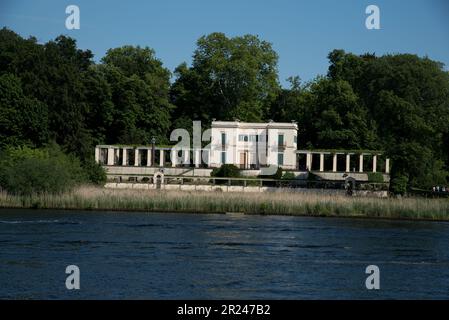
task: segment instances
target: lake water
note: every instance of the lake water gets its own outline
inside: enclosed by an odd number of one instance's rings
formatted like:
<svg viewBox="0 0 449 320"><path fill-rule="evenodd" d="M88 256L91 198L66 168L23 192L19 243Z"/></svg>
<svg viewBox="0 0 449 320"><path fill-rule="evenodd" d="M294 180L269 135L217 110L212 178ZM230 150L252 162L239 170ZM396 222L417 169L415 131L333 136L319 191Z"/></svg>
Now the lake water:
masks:
<svg viewBox="0 0 449 320"><path fill-rule="evenodd" d="M53 299L301 299L391 299L449 299L449 223L270 216L248 216L138 213L4 210L0 212L0 298ZM367 290L365 286L365 267L376 264L380 269L380 290ZM69 265L77 265L80 270L80 290L67 290L65 268Z"/></svg>

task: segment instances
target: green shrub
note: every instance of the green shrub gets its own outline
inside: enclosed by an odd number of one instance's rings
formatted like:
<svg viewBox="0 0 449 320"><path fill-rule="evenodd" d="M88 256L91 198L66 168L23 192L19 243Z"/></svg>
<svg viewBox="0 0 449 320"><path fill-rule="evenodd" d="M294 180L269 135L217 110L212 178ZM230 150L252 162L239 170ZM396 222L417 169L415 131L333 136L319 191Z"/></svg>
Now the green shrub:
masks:
<svg viewBox="0 0 449 320"><path fill-rule="evenodd" d="M82 164L82 167L84 171L89 182L90 182L97 185L104 185L107 179L107 177L106 173L104 169L100 164L96 163L93 159L89 159Z"/></svg>
<svg viewBox="0 0 449 320"><path fill-rule="evenodd" d="M402 195L406 194L407 192L407 187L409 180L409 178L407 174L398 174L391 177L390 186L390 191L395 194Z"/></svg>
<svg viewBox="0 0 449 320"><path fill-rule="evenodd" d="M384 182L384 178L382 173L378 172L369 172L368 175L368 181L374 183L382 183Z"/></svg>
<svg viewBox="0 0 449 320"><path fill-rule="evenodd" d="M86 175L81 167L79 160L75 157L64 154L57 145L53 144L45 148L37 149L33 149L26 147L9 148L0 155L0 187L12 194L26 195L48 193L55 194L71 190L76 185L87 180Z"/></svg>
<svg viewBox="0 0 449 320"><path fill-rule="evenodd" d="M241 177L239 168L236 166L232 164L223 164L222 166L218 168L214 168L212 172L211 171L211 176L216 177L234 178L238 178Z"/></svg>
<svg viewBox="0 0 449 320"><path fill-rule="evenodd" d="M279 180L281 179L283 175L283 171L281 167L278 167L276 173L271 177L274 179Z"/></svg>
<svg viewBox="0 0 449 320"><path fill-rule="evenodd" d="M285 172L282 176L282 180L294 180L296 178L294 173L292 172Z"/></svg>

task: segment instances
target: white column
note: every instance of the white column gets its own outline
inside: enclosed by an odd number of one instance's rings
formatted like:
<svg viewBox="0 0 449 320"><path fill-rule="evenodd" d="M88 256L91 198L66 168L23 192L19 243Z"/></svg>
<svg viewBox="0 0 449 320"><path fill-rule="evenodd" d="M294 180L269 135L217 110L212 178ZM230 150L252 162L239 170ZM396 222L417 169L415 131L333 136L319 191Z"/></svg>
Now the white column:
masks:
<svg viewBox="0 0 449 320"><path fill-rule="evenodd" d="M238 142L239 132L240 134L238 127L235 132L237 133L232 138L232 140L228 138L228 134L226 135L226 139L229 139L230 143L233 143L233 149L232 147L233 153L232 157L228 155L228 150L232 150L231 149L226 146L226 153L227 151L226 159L226 163L233 163L237 165L237 167L240 162L240 153L238 152L238 148L239 140ZM228 162L233 160L230 159L234 159L233 162Z"/></svg>
<svg viewBox="0 0 449 320"><path fill-rule="evenodd" d="M359 157L359 172L363 172L363 154L360 154Z"/></svg>
<svg viewBox="0 0 449 320"><path fill-rule="evenodd" d="M195 167L199 168L198 167L200 166L201 162L201 149L197 149L194 151L195 157L194 155Z"/></svg>
<svg viewBox="0 0 449 320"><path fill-rule="evenodd" d="M324 170L324 154L322 153L320 153L320 172L323 172Z"/></svg>
<svg viewBox="0 0 449 320"><path fill-rule="evenodd" d="M350 172L350 154L346 154L346 172Z"/></svg>
<svg viewBox="0 0 449 320"><path fill-rule="evenodd" d="M134 160L134 166L139 166L139 149L136 148L135 150L135 154L133 155L135 155Z"/></svg>
<svg viewBox="0 0 449 320"><path fill-rule="evenodd" d="M108 159L107 164L110 165L114 165L114 148L108 148Z"/></svg>
<svg viewBox="0 0 449 320"><path fill-rule="evenodd" d="M183 165L188 165L190 161L190 149L186 148L184 148L182 152L182 156L183 162L182 160Z"/></svg>
<svg viewBox="0 0 449 320"><path fill-rule="evenodd" d="M386 160L385 169L385 173L388 173L386 174L390 173L390 163L389 165L390 159L387 158Z"/></svg>
<svg viewBox="0 0 449 320"><path fill-rule="evenodd" d="M122 165L119 163L120 157L120 148L118 148L114 150L114 156L116 160L116 162L114 159L114 163L115 161L117 165Z"/></svg>
<svg viewBox="0 0 449 320"><path fill-rule="evenodd" d="M335 172L337 171L337 154L334 154L333 157L333 167L332 171Z"/></svg>
<svg viewBox="0 0 449 320"><path fill-rule="evenodd" d="M177 150L173 148L171 150L171 163L172 167L175 167L177 163L176 164Z"/></svg>
<svg viewBox="0 0 449 320"><path fill-rule="evenodd" d="M151 149L147 149L147 166L151 166L152 160L152 151Z"/></svg>
<svg viewBox="0 0 449 320"><path fill-rule="evenodd" d="M204 161L209 169L210 165L210 161L211 161L210 159L211 149L207 149L209 150L205 150L201 152L201 157L203 157L205 158Z"/></svg>
<svg viewBox="0 0 449 320"><path fill-rule="evenodd" d="M373 155L373 170L372 170L374 173L377 172L377 155Z"/></svg>
<svg viewBox="0 0 449 320"><path fill-rule="evenodd" d="M312 154L311 153L307 153L306 156L306 169L310 171L311 171L312 158Z"/></svg>
<svg viewBox="0 0 449 320"><path fill-rule="evenodd" d="M95 162L98 163L99 163L100 157L100 148L96 146L95 149Z"/></svg>
<svg viewBox="0 0 449 320"><path fill-rule="evenodd" d="M165 163L164 158L164 150L162 149L160 149L160 167L163 167Z"/></svg>
<svg viewBox="0 0 449 320"><path fill-rule="evenodd" d="M310 161L309 159L310 163L310 172L312 170L313 158L313 153L310 153Z"/></svg>
<svg viewBox="0 0 449 320"><path fill-rule="evenodd" d="M127 165L127 148L123 148L122 151L123 152L122 159L122 165L125 166Z"/></svg>

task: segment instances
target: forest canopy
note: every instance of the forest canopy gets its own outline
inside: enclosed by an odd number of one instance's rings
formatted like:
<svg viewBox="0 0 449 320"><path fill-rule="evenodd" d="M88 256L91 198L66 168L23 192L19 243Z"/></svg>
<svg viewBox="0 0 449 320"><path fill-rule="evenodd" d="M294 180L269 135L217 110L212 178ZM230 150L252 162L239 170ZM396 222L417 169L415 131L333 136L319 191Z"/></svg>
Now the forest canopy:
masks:
<svg viewBox="0 0 449 320"><path fill-rule="evenodd" d="M74 39L62 35L42 45L34 38L25 39L4 27L0 32L0 151L15 148L46 148L50 144L58 144L64 153L78 159L88 178L101 176L93 163L93 149L96 144L149 144L153 136L161 143L167 143L171 129L183 127L189 129L193 120L201 120L206 127L214 119L252 121L298 121L298 144L300 148L370 150L383 150L392 160L392 187L400 189L414 187L428 188L434 185L447 183L449 167L449 74L440 62L410 54L400 54L377 56L371 53L357 55L340 50L329 52L329 72L306 83L301 83L300 77L292 75L290 88L280 87L277 69L278 57L271 44L251 34L229 38L224 33L214 33L201 37L197 42L191 66L181 63L174 71L174 79L171 84L171 73L156 56L156 52L149 47L125 46L108 50L99 63L94 63L92 51L79 49Z"/></svg>

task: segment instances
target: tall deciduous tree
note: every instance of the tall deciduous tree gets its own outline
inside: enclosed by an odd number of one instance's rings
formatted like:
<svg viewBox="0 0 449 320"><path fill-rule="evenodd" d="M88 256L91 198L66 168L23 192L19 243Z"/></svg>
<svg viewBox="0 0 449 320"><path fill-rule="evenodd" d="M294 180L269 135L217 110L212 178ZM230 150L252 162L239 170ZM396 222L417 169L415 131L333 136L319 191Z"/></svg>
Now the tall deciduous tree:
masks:
<svg viewBox="0 0 449 320"><path fill-rule="evenodd" d="M169 133L170 123L170 112L173 107L170 103L168 97L170 85L169 81L170 73L155 56L154 51L148 48L125 46L120 48L110 49L102 60L104 64L101 69L111 87L113 103L115 107L112 126L115 132L110 132L109 140L121 143L144 144L150 143L152 136L156 136L159 142L165 142Z"/></svg>
<svg viewBox="0 0 449 320"><path fill-rule="evenodd" d="M311 135L313 145L320 148L370 149L375 148L375 134L368 118L366 109L359 103L359 99L352 89L349 83L343 80L332 80L323 78L311 85L311 98L307 107L308 111L306 117L310 119L313 134Z"/></svg>
<svg viewBox="0 0 449 320"><path fill-rule="evenodd" d="M329 56L331 63L329 70L329 77L334 81L344 80L349 83L359 98L360 104L365 106L369 117L375 125L379 144L393 160L393 179L407 180L409 186L429 187L433 184L445 184L449 165L449 148L447 148L447 137L449 133L449 73L443 69L443 65L426 57L422 58L409 54L388 55L377 57L371 53L359 56L348 54L341 50L335 50Z"/></svg>
<svg viewBox="0 0 449 320"><path fill-rule="evenodd" d="M277 64L278 56L272 48L270 43L260 40L257 36L247 35L240 37L228 38L222 33L213 33L198 39L197 48L194 53L192 67L188 68L185 64L180 65L176 71L177 79L172 88L171 96L173 103L177 106L176 117L187 115L196 117L207 122L212 118L227 120L238 118L244 121L260 121L266 117L269 107L279 90L277 71Z"/></svg>
<svg viewBox="0 0 449 320"><path fill-rule="evenodd" d="M25 96L19 78L11 74L6 73L0 76L0 150L10 145L16 146L21 145L40 146L48 141L48 113L47 106L36 99Z"/></svg>

